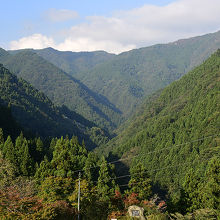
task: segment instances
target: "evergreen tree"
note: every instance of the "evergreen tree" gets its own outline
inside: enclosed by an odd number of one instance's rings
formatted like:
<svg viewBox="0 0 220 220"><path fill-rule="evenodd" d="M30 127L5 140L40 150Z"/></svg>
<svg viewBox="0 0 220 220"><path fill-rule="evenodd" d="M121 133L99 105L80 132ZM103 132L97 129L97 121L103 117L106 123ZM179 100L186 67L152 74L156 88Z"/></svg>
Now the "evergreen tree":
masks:
<svg viewBox="0 0 220 220"><path fill-rule="evenodd" d="M29 151L28 143L26 139L24 139L24 142L23 142L21 151L19 152L23 159L22 160L20 164L20 168L22 175L27 176L31 174L33 170L33 162L31 157Z"/></svg>
<svg viewBox="0 0 220 220"><path fill-rule="evenodd" d="M147 169L140 163L130 169L131 177L130 181L129 182L129 187L131 188L131 192L137 193L140 200L141 199L148 199L152 192L151 187L151 181L149 177L148 178Z"/></svg>
<svg viewBox="0 0 220 220"><path fill-rule="evenodd" d="M15 145L16 157L16 165L18 168L21 175L27 176L31 174L33 170L33 161L29 152L29 147L27 139L24 137L22 131L19 136L16 139Z"/></svg>
<svg viewBox="0 0 220 220"><path fill-rule="evenodd" d="M185 193L184 196L185 197L181 200L184 200L186 204L186 210L190 212L194 211L194 210L202 208L201 193L200 191L202 187L202 183L201 179L193 169L190 169L188 173L186 175L185 180L183 185Z"/></svg>
<svg viewBox="0 0 220 220"><path fill-rule="evenodd" d="M8 136L8 137L4 144L3 150L3 154L6 159L12 164L17 164L17 161L15 149L14 145L10 136Z"/></svg>
<svg viewBox="0 0 220 220"><path fill-rule="evenodd" d="M39 138L41 137L37 138L36 143L36 147L37 157L37 161L41 161L43 158L44 150L44 146L42 140Z"/></svg>
<svg viewBox="0 0 220 220"><path fill-rule="evenodd" d="M218 210L220 213L220 159L216 157L215 157L209 162L205 175L205 184L204 191L200 191L201 193L202 194L204 207Z"/></svg>
<svg viewBox="0 0 220 220"><path fill-rule="evenodd" d="M91 152L89 152L88 157L86 160L84 168L84 172L87 180L88 180L89 183L92 183L98 179L98 175L97 175L99 168L97 167L98 159L97 155L95 153Z"/></svg>
<svg viewBox="0 0 220 220"><path fill-rule="evenodd" d="M97 186L98 194L99 194L100 200L105 202L110 200L110 198L114 195L116 187L115 180L114 181L115 176L113 172L113 165L109 165L103 156L101 160L99 174Z"/></svg>
<svg viewBox="0 0 220 220"><path fill-rule="evenodd" d="M16 138L15 143L16 160L16 165L20 171L20 166L22 162L23 158L23 149L24 137L22 131L19 136Z"/></svg>
<svg viewBox="0 0 220 220"><path fill-rule="evenodd" d="M67 136L65 139L62 136L61 139L57 140L57 141L53 154L53 158L51 162L52 167L55 169L54 175L64 177L68 177L77 178L77 173L74 171L83 169L87 156L87 150L83 147L79 145L77 138L73 137L70 141Z"/></svg>
<svg viewBox="0 0 220 220"><path fill-rule="evenodd" d="M35 176L36 179L41 181L45 179L45 178L53 175L52 167L50 162L49 162L47 157L45 156L43 161L41 162L39 167L36 169Z"/></svg>

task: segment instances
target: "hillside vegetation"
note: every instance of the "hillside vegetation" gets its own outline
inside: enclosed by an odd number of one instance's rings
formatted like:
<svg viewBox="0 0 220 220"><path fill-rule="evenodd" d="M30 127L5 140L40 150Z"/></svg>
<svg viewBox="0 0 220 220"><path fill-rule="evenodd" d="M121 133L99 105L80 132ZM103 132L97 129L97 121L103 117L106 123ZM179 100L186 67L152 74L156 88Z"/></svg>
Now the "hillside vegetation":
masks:
<svg viewBox="0 0 220 220"><path fill-rule="evenodd" d="M51 99L54 104L59 106L66 105L69 109L74 111L81 115L85 118L93 122L103 129L110 130L112 131L120 122L122 117L120 111L104 97L92 91L80 82L74 78L47 61L30 50L26 50L18 52L19 53L10 54L5 51L1 50L0 60L11 72L15 74L19 77L24 79L30 83L36 88L44 93Z"/></svg>
<svg viewBox="0 0 220 220"><path fill-rule="evenodd" d="M95 152L89 150L97 143L105 143L108 139L106 132L102 130L82 116L65 106L56 107L45 95L32 87L29 83L14 75L1 65L0 70L0 111L1 115L0 120L0 219L76 219L80 216L84 219L98 220L113 219L129 219L127 212L129 206L136 205L143 207L145 219L188 219L192 220L203 219L217 219L220 214L220 113L220 49L202 64L178 80L147 98L131 119L118 130L120 134ZM12 55L0 49L1 59L10 66L18 75L21 73L31 78L31 63L34 67L32 78L37 77L36 83L42 83L42 89L45 85L44 81L51 83L60 82L55 86L62 89L57 91L63 92L63 77L71 77L61 71L54 76L45 74L48 70L48 63L31 51L21 51ZM32 131L36 135L28 139L23 132L12 138L13 128L7 125L5 119L12 123L17 132L20 128L18 122L25 129ZM78 212L78 197L80 185L80 212ZM43 140L39 137L38 133L48 138ZM108 158L103 157L103 153L108 154ZM58 69L50 64L54 71ZM65 90L69 91L68 82ZM62 79L53 81L57 77Z"/></svg>
<svg viewBox="0 0 220 220"><path fill-rule="evenodd" d="M109 60L116 56L114 54L110 54L104 51L84 52L61 51L56 50L52 48L46 48L44 49L38 50L34 50L37 54L41 56L45 59L52 63L66 72L71 74L73 76L78 73L80 72L84 72L88 71L92 68L99 64Z"/></svg>
<svg viewBox="0 0 220 220"><path fill-rule="evenodd" d="M42 93L32 87L30 84L23 80L18 78L1 65L0 66L0 104L6 107L2 107L1 108L1 120L0 127L4 128L6 134L11 134L11 135L18 134L18 132L12 132L12 126L16 130L18 130L18 126L10 117L11 112L13 116L22 128L36 135L43 137L51 137L64 135L77 136L80 140L84 139L90 148L94 148L99 142L108 140L108 133L103 131L94 124L76 113L71 111L65 106L58 108ZM9 121L5 121L8 117ZM10 107L7 111L7 107Z"/></svg>
<svg viewBox="0 0 220 220"><path fill-rule="evenodd" d="M150 95L159 89L163 88L179 78L196 66L200 64L205 60L220 47L220 32L206 35L199 37L190 38L185 40L181 40L167 44L161 44L149 47L137 49L120 54L96 66L90 70L82 72L78 72L73 75L92 90L108 98L108 100L116 106L124 115L127 118L135 111L137 106L142 103L146 96ZM56 65L56 61L52 62Z"/></svg>
<svg viewBox="0 0 220 220"><path fill-rule="evenodd" d="M174 82L163 90L145 101L145 103L139 110L129 125L114 139L110 142L108 147L99 149L100 152L110 152L124 159L124 163L128 164L131 168L136 166L140 162L144 165L151 179L162 188L168 190L174 199L181 190L185 176L191 168L197 177L201 179L204 175L207 164L213 157L220 156L220 86L220 50L219 50L201 65L181 78L180 80Z"/></svg>

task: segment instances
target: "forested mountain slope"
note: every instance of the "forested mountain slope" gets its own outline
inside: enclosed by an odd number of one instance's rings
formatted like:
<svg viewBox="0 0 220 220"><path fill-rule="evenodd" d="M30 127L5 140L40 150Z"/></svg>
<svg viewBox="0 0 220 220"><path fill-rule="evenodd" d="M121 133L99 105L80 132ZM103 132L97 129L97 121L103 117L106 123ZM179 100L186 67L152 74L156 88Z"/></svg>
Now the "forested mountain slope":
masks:
<svg viewBox="0 0 220 220"><path fill-rule="evenodd" d="M219 48L220 48L220 31L215 33L193 38L182 40L167 44L162 44L144 48L134 50L120 54L105 62L95 66L93 69L87 72L77 72L74 76L85 84L94 91L107 97L109 101L122 111L127 118L143 100L146 96L151 94L159 89L163 88L172 82L178 79L194 67L200 64Z"/></svg>
<svg viewBox="0 0 220 220"><path fill-rule="evenodd" d="M12 115L10 109L7 107L3 105L0 105L0 129L1 127L4 131L4 135L5 139L8 135L12 135L10 136L13 137L13 138L18 136L22 130L22 129L16 121ZM1 98L0 99L0 103L2 103Z"/></svg>
<svg viewBox="0 0 220 220"><path fill-rule="evenodd" d="M1 50L0 61L13 73L29 82L36 88L43 92L57 105L65 105L72 110L80 114L87 119L97 124L99 127L110 130L114 129L120 122L121 118L121 114L119 110L114 107L106 98L94 92L89 89L84 85L77 80L47 61L30 50L25 50L14 54L10 54L3 50Z"/></svg>
<svg viewBox="0 0 220 220"><path fill-rule="evenodd" d="M104 151L109 151L113 154L123 158L125 163L130 163L131 167L140 162L145 165L151 178L156 183L165 187L173 193L178 192L177 187L181 186L184 180L186 174L192 167L195 173L199 173L200 177L204 174L204 170L209 160L215 156L220 156L220 50L219 50L202 64L184 76L179 80L174 82L163 90L145 101L145 103L136 114L134 120L114 139L109 143L109 147L101 149ZM129 162L133 160L133 164Z"/></svg>
<svg viewBox="0 0 220 220"><path fill-rule="evenodd" d="M84 52L79 52L63 51L59 51L52 48L47 48L39 50L34 50L38 55L42 56L42 57L73 76L78 73L88 71L92 68L99 64L109 60L115 56L117 55L111 54L110 54L104 51Z"/></svg>
<svg viewBox="0 0 220 220"><path fill-rule="evenodd" d="M15 119L22 127L24 129L43 137L67 135L76 135L82 142L83 138L88 144L88 148L93 148L97 145L91 141L98 142L97 137L107 139L104 132L93 123L85 119L81 116L69 110L65 107L59 108L55 107L53 103L42 93L33 88L31 85L22 79L18 79L15 75L11 74L8 70L1 65L0 68L0 106L9 107L8 111L5 107L0 107L1 112L0 125L6 133L12 135L17 134L18 127L10 115L10 111ZM5 125L7 117L8 118L10 125ZM15 133L14 130L9 126L14 126Z"/></svg>

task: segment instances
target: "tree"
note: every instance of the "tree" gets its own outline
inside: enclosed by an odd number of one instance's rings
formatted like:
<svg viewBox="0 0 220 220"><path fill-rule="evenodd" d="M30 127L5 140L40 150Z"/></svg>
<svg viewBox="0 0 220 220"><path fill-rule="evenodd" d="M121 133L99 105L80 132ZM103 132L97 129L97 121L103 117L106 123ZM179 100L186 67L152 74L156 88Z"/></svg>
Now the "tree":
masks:
<svg viewBox="0 0 220 220"><path fill-rule="evenodd" d="M67 198L71 195L74 190L75 181L71 178L55 177L51 177L53 176L49 177L48 177L43 181L42 182L39 188L39 193L38 193L41 198L48 202L54 202L58 200L67 200Z"/></svg>
<svg viewBox="0 0 220 220"><path fill-rule="evenodd" d="M36 169L35 176L36 179L42 181L47 177L51 176L52 174L53 176L53 172L52 169L51 164L48 160L46 156L45 156L43 161L41 162L39 167Z"/></svg>
<svg viewBox="0 0 220 220"><path fill-rule="evenodd" d="M29 153L29 149L27 140L25 138L24 140L21 151L21 155L24 156L21 158L23 158L20 164L20 168L22 175L27 176L31 174L32 174L33 168L33 162L31 157Z"/></svg>
<svg viewBox="0 0 220 220"><path fill-rule="evenodd" d="M15 149L14 145L10 136L8 136L7 140L5 142L3 147L3 151L2 151L5 158L12 164L17 164L17 161Z"/></svg>
<svg viewBox="0 0 220 220"><path fill-rule="evenodd" d="M84 172L85 176L89 183L90 182L92 184L98 179L98 175L97 175L99 168L97 165L98 163L98 159L97 155L93 152L89 152L88 157L86 160L84 168Z"/></svg>
<svg viewBox="0 0 220 220"><path fill-rule="evenodd" d="M116 187L115 180L115 176L113 172L113 165L109 164L107 164L107 162L103 156L100 163L100 167L98 180L97 187L98 194L101 201L109 201L112 196L114 196L115 191Z"/></svg>
<svg viewBox="0 0 220 220"><path fill-rule="evenodd" d="M41 137L37 138L36 143L36 147L37 157L37 161L41 161L43 158L44 146L42 140L39 138Z"/></svg>
<svg viewBox="0 0 220 220"><path fill-rule="evenodd" d="M0 150L0 189L5 189L5 187L6 187L12 183L12 181L15 177L16 170L15 168L7 159L3 158L3 156Z"/></svg>
<svg viewBox="0 0 220 220"><path fill-rule="evenodd" d="M204 208L208 208L215 209L220 211L220 159L216 157L215 157L209 162L205 175L205 186L201 196L202 196L202 200L204 205Z"/></svg>
<svg viewBox="0 0 220 220"><path fill-rule="evenodd" d="M151 194L152 194L151 185L151 181L149 177L148 178L147 169L140 163L130 169L131 177L131 178L129 182L129 187L131 188L131 192L137 193L140 200L147 199L148 199Z"/></svg>
<svg viewBox="0 0 220 220"><path fill-rule="evenodd" d="M16 139L15 145L16 161L16 166L18 167L19 171L20 174L26 176L30 175L33 171L33 161L29 152L29 147L27 139L24 137L22 131L19 136Z"/></svg>
<svg viewBox="0 0 220 220"><path fill-rule="evenodd" d="M185 193L183 196L182 200L184 200L186 205L186 210L190 212L195 211L193 210L199 209L203 207L201 199L201 194L200 190L202 190L202 181L198 174L192 169L191 168L187 174L186 173L184 184L183 182L183 186Z"/></svg>
<svg viewBox="0 0 220 220"><path fill-rule="evenodd" d="M68 177L77 178L77 173L74 171L83 169L87 156L87 151L84 147L79 145L77 138L73 137L70 141L67 136L65 139L62 136L61 139L57 140L55 148L53 154L53 158L51 162L52 167L55 169L54 174L54 175L64 177Z"/></svg>

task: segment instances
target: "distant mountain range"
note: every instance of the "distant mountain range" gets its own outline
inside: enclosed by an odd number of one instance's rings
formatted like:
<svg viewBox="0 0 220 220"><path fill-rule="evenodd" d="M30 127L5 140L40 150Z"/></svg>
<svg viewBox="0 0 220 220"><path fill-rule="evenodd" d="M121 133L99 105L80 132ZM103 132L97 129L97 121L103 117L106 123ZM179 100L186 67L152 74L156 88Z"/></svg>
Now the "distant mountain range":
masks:
<svg viewBox="0 0 220 220"><path fill-rule="evenodd" d="M60 106L65 105L71 110L82 116L86 119L94 123L101 128L113 132L124 120L129 118L136 110L146 97L158 90L163 88L172 82L178 79L194 67L203 62L206 58L220 47L220 31L212 34L196 37L167 44L162 44L134 50L116 55L107 53L103 51L89 52L63 52L48 48L40 50L35 50L31 49L14 51L6 51L0 48L0 62L13 73L29 82L36 88L49 97L54 104Z"/></svg>
<svg viewBox="0 0 220 220"><path fill-rule="evenodd" d="M107 130L112 130L116 128L120 122L122 117L120 111L104 97L92 91L79 81L74 78L36 54L36 53L31 50L25 50L17 52L12 54L5 51L1 48L0 55L0 63L3 63L11 72L15 74L19 77L24 79L30 83L36 88L44 93L52 100L54 104L61 106L66 105L69 109L74 111L96 124L100 127Z"/></svg>
<svg viewBox="0 0 220 220"><path fill-rule="evenodd" d="M163 88L172 82L178 79L196 66L200 64L219 48L220 48L220 31L215 33L183 40L179 40L175 42L167 44L160 44L149 47L137 49L116 55L109 54L102 52L79 53L69 52L61 52L49 48L41 50L36 50L36 53L79 80L92 90L106 97L114 106L121 111L126 118L128 118L138 105L143 101L145 97L151 94L159 89Z"/></svg>

